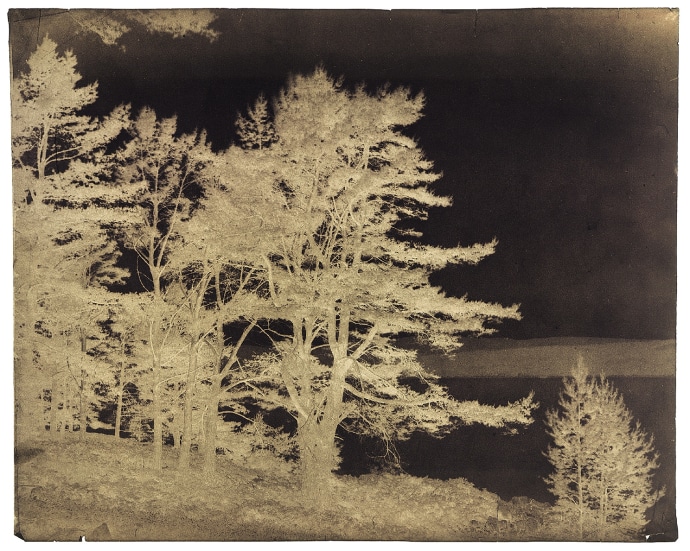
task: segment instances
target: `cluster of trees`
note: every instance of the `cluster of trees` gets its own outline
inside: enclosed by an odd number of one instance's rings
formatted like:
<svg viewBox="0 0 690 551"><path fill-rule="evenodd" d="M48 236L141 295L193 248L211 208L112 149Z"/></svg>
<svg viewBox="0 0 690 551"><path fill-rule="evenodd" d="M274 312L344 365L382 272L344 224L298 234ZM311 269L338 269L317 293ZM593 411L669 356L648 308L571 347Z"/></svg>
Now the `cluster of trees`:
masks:
<svg viewBox="0 0 690 551"><path fill-rule="evenodd" d="M101 118L85 117L82 109L97 100L97 83L81 85L74 55L46 37L30 57L27 70L12 81L12 119L15 231L16 355L19 435L47 427L56 434L85 429L105 409L115 410L114 431L118 436L126 419L131 432L140 431L142 420L151 427L154 468L160 468L164 438L179 446L179 468L188 468L191 445L199 446L207 468L213 468L220 410L248 415L248 404L266 410L281 408L295 419L295 438L306 487L314 487L338 465L337 428L393 440L407 437L417 429L440 435L458 421L499 426L531 422L532 397L499 407L454 401L417 360L414 350L399 346L398 335L415 335L430 346L451 351L459 334L491 332L495 320L520 317L516 306L507 307L446 296L427 282L431 272L450 263L475 262L492 253L496 242L446 249L423 244L414 222L427 216L429 208L450 205L450 199L433 194L429 185L440 178L415 141L402 132L420 117L425 98L406 89L347 87L318 67L312 74L293 76L271 104L263 95L236 123L237 143L223 151L213 151L203 132L181 135L174 119L160 119L150 107L133 114L126 105ZM250 335L260 335L267 344L263 354L242 354L242 346Z"/></svg>
<svg viewBox="0 0 690 551"><path fill-rule="evenodd" d="M293 76L271 103L262 94L236 123L236 144L215 152L202 132L180 134L175 118L161 119L148 107L135 114L126 105L101 118L84 117L83 108L97 101L98 83L81 84L75 56L46 37L28 60L28 71L12 79L16 418L18 439L49 429L54 436L109 425L117 438L123 430L152 442L152 466L161 469L164 440L178 448L179 469L189 469L192 446L198 449L205 469L213 469L220 440L221 411L252 418L250 412L280 409L295 420L289 440L297 450L306 494L320 500L323 482L338 465L337 429L377 436L392 443L420 430L440 436L459 422L501 427L529 424L535 404L531 397L499 407L455 401L398 338L412 335L443 352L455 349L457 335L489 333L497 320L520 317L517 308L447 296L428 282L431 272L454 263L475 263L493 252L496 242L446 249L425 244L415 225L434 207L448 206L451 199L433 194L431 186L439 177L417 143L403 132L421 116L425 98L406 89L347 87L318 67L312 74ZM643 525L644 510L653 502L650 477L658 462L652 446L608 383L591 381L582 368L566 384L559 413L550 412L548 422L555 444L547 453L555 468L550 484L565 515L578 520L579 538L603 538L610 524L625 529ZM247 339L262 339L262 353L246 351ZM258 439L272 429L259 420L253 424Z"/></svg>

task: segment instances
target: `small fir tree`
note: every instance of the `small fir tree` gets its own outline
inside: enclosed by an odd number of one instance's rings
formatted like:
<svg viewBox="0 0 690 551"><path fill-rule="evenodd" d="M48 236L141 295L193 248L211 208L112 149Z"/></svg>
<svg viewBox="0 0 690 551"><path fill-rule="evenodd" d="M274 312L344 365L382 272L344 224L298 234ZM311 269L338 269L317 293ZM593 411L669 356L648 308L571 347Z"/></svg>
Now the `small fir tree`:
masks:
<svg viewBox="0 0 690 551"><path fill-rule="evenodd" d="M260 94L253 107L249 108L246 118L242 115L238 115L236 125L241 144L244 148L251 149L262 149L275 142L277 138L275 128L269 114L268 103L263 94Z"/></svg>
<svg viewBox="0 0 690 551"><path fill-rule="evenodd" d="M581 357L569 378L564 379L564 388L560 396L559 409L547 412L546 424L553 443L545 454L555 470L545 480L557 499L556 508L562 519L577 531L571 536L584 540L613 540L635 538L646 525L645 512L664 494L653 487L653 473L659 467L658 454L654 451L653 438L646 435L625 405L622 396L603 375L598 378L590 377Z"/></svg>

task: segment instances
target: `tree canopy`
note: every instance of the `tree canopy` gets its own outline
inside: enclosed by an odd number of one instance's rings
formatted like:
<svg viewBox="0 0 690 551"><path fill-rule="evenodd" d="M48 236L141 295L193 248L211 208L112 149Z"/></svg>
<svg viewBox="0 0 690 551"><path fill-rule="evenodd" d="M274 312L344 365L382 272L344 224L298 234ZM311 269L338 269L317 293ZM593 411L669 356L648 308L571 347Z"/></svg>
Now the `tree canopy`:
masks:
<svg viewBox="0 0 690 551"><path fill-rule="evenodd" d="M334 446L336 427L376 434L390 440L406 437L416 430L438 433L451 426L453 417L500 426L506 422L529 423L530 400L504 407L496 414L455 402L417 360L415 352L396 345L397 335L414 334L423 342L445 351L459 345L454 338L465 333L491 333L485 322L519 317L517 306L506 307L447 296L428 282L430 273L451 263L477 262L492 252L496 242L448 249L422 244L413 222L427 218L429 207L448 206L451 199L435 195L429 187L440 177L415 141L402 132L421 116L425 98L406 89L382 88L371 93L362 85L351 91L318 67L311 75L294 75L273 103L276 143L252 151L252 186L263 199L254 208L262 241L254 247L255 262L264 270L269 301L262 306L260 318L288 321L289 334L276 337L275 374L290 397L289 408L296 417L304 467L328 472L337 464ZM239 125L241 143L253 148L255 131L247 125Z"/></svg>

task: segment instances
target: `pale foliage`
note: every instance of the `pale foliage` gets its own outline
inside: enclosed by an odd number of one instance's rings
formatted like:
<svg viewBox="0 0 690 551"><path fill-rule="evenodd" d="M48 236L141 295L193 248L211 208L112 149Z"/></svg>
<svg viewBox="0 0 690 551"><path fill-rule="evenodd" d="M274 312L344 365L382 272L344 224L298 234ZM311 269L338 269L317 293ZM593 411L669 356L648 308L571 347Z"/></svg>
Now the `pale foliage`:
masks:
<svg viewBox="0 0 690 551"><path fill-rule="evenodd" d="M220 34L211 28L212 23L218 18L210 9L168 9L166 10L134 10L126 12L126 17L141 24L151 32L169 34L174 38L181 38L189 34L197 34L211 40L216 39Z"/></svg>
<svg viewBox="0 0 690 551"><path fill-rule="evenodd" d="M84 340L98 331L94 326L97 316L84 313L101 311L103 299L97 292L100 287L121 282L127 273L116 265L119 254L111 233L123 217L123 209L113 208L108 199L110 187L104 183L111 169L103 152L126 124L127 107L117 108L111 116L98 120L82 116L78 113L97 98L97 84L79 86L80 76L76 69L76 59L70 51L60 56L55 42L46 37L27 61L30 70L12 81L12 145L13 165L14 251L16 353L20 360L16 387L18 396L36 394L23 384L27 381L37 381L55 397L60 387L64 396L67 382L72 381L79 387L80 403L84 397L83 369L77 377L67 368L76 361L83 365L94 364L84 353ZM21 419L27 423L36 422L41 417L29 412L33 420ZM55 415L56 403L51 403L51 417ZM27 397L27 409L31 409L31 400ZM56 376L70 372L72 377Z"/></svg>
<svg viewBox="0 0 690 551"><path fill-rule="evenodd" d="M61 55L57 51L57 44L46 36L28 60L29 72L21 74L12 84L12 129L13 161L15 166L30 167L36 178L33 185L27 190L34 201L42 201L50 196L50 189L42 189L47 175L64 172L64 167L76 159L101 161L102 150L121 130L128 110L121 106L102 121L78 114L82 109L97 100L97 82L80 86L81 76L76 70L77 60L70 50ZM92 164L87 167L82 164L70 182L78 177L81 182L101 168Z"/></svg>
<svg viewBox="0 0 690 551"><path fill-rule="evenodd" d="M68 16L78 25L82 32L90 34L92 33L99 37L102 42L107 45L115 45L123 35L129 32L132 28L126 23L127 11L123 11L117 12L113 10L84 10L74 9L67 12Z"/></svg>
<svg viewBox="0 0 690 551"><path fill-rule="evenodd" d="M397 348L394 337L401 333L414 333L426 342L445 350L459 346L453 337L466 332L487 333L486 321L519 317L517 306L507 307L450 297L427 283L431 271L452 263L475 262L492 253L496 243L444 249L423 243L412 229L415 220L426 219L429 207L449 206L450 198L434 195L429 186L440 177L414 140L401 132L420 117L425 98L406 89L383 88L371 94L362 86L350 91L319 67L312 74L293 76L273 104L276 143L245 153L242 169L251 185L226 191L238 204L247 205L240 192L259 198L245 212L245 231L261 236L252 240L255 261L265 273L268 304L254 308L257 316L290 321L290 335L275 336L279 359L274 369L290 398L289 408L298 420L302 460L327 472L335 463L334 439L336 427L377 434L388 440L403 438L418 429L438 435L451 427L453 418L466 416L469 423L483 419L494 426L530 422L531 396L521 403L493 409L471 404L457 404L418 363L414 352ZM256 132L242 118L238 125L243 143L254 144ZM249 119L262 109L260 99Z"/></svg>
<svg viewBox="0 0 690 551"><path fill-rule="evenodd" d="M126 10L71 10L67 13L83 32L96 35L107 45L116 45L124 35L131 31L134 26L142 26L150 33L166 34L178 39L190 35L197 35L212 41L218 37L219 33L210 27L218 17L209 9L199 9L138 10L130 9Z"/></svg>
<svg viewBox="0 0 690 551"><path fill-rule="evenodd" d="M646 524L645 513L665 492L654 485L653 475L659 465L659 457L654 448L653 439L646 434L625 406L622 396L603 375L598 378L590 377L581 357L570 378L564 379L558 410L547 412L547 426L553 441L546 454L555 470L546 480L558 501L556 507L564 521L576 531L572 535L583 539L610 540L638 537Z"/></svg>
<svg viewBox="0 0 690 551"><path fill-rule="evenodd" d="M260 94L253 107L248 108L247 118L239 114L236 123L237 130L242 146L249 149L262 149L268 146L276 140L276 134L274 126L269 114L267 101L263 94Z"/></svg>
<svg viewBox="0 0 690 551"><path fill-rule="evenodd" d="M132 205L133 213L126 226L127 244L136 251L151 273L154 284L158 284L166 269L166 257L180 236L178 229L181 222L189 216L190 201L188 194L189 188L197 183L203 161L198 159L197 153L205 147L194 134L176 136L177 126L175 118L158 119L154 111L146 107L138 114L129 130L130 138L123 149L117 152L118 170L118 180L126 194L125 200Z"/></svg>
<svg viewBox="0 0 690 551"><path fill-rule="evenodd" d="M153 376L154 418L162 412L183 439L180 467L186 468L192 433L199 434L205 430L200 425L201 418L195 411L203 410L206 425L204 437L215 454L214 433L222 382L236 361L237 350L246 336L233 343L227 342L222 325L248 315L243 300L251 286L255 269L241 262L252 242L243 236L235 237L227 234L229 229L239 223L239 205L219 201L225 188L221 182L229 164L210 150L204 134L178 135L175 118L158 119L152 109L143 109L132 123L129 140L118 154L120 164L118 176L127 192L134 213L125 229L127 245L136 251L144 269L139 271L140 280L151 293L151 302L146 312ZM184 343L175 359L168 361L164 359L175 339ZM162 419L153 422L161 426Z"/></svg>

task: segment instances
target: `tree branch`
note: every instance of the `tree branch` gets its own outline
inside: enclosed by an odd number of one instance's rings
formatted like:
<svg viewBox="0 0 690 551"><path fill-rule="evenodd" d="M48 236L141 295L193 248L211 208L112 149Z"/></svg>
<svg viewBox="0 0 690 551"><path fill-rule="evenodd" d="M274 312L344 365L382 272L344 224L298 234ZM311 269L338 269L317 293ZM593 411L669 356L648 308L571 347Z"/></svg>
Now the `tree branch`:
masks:
<svg viewBox="0 0 690 551"><path fill-rule="evenodd" d="M434 398L427 398L412 400L389 399L377 397L367 393L360 391L348 383L344 383L344 389L356 396L364 400L387 405L414 406L433 404L439 404L448 402L448 399L444 397Z"/></svg>

